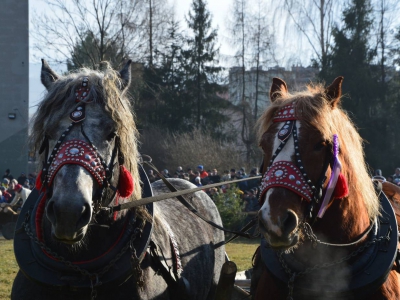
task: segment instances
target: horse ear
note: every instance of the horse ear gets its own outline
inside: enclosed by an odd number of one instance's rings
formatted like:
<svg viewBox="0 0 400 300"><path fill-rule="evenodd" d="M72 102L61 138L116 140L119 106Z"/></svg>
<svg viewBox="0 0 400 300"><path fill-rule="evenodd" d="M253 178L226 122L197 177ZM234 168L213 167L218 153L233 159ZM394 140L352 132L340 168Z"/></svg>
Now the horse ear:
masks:
<svg viewBox="0 0 400 300"><path fill-rule="evenodd" d="M131 82L131 66L132 60L129 59L122 69L119 72L119 74L121 79L122 87L121 85L121 90L122 92L126 90L129 86Z"/></svg>
<svg viewBox="0 0 400 300"><path fill-rule="evenodd" d="M53 83L59 79L59 75L52 70L48 64L45 59L42 59L41 77L41 81L44 86L45 86L48 91L49 89Z"/></svg>
<svg viewBox="0 0 400 300"><path fill-rule="evenodd" d="M327 97L328 101L330 101L333 108L334 107L338 104L338 103L342 94L342 84L344 77L342 76L340 76L336 78L330 86L326 88L325 93Z"/></svg>
<svg viewBox="0 0 400 300"><path fill-rule="evenodd" d="M279 78L275 78L275 76L272 80L272 83L270 91L270 98L271 102L273 102L282 95L288 93L288 89L286 84L285 81Z"/></svg>

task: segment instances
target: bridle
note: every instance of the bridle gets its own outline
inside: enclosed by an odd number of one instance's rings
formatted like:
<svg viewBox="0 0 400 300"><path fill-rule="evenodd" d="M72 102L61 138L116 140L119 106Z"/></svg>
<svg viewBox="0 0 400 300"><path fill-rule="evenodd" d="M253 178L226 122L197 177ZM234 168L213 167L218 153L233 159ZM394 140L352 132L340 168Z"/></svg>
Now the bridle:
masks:
<svg viewBox="0 0 400 300"><path fill-rule="evenodd" d="M320 241L313 232L311 226L318 218L322 218L329 203L337 195L334 191L337 185L341 170L341 164L339 158L339 149L338 136L334 135L332 141L328 144L326 158L322 169L322 173L316 183L311 182L303 165L299 149L298 136L296 123L299 119L296 115L296 103L294 102L278 110L273 117L272 122L285 122L278 132L278 138L281 143L273 154L261 181L259 202L271 187L282 187L290 190L309 202L305 216L308 220L299 223L299 227L305 239L310 241L312 249L319 247L355 247L355 249L340 259L310 266L298 261L292 252L277 251L269 247L266 240L262 238L261 247L261 253L262 259L267 268L274 276L287 283L288 293L287 299L293 299L295 279L305 277L303 285L309 284L310 279L309 275L322 269L339 267L341 263L349 263L348 271L355 272L359 269L365 270L378 269L374 278L364 271L368 276L362 279L368 281L368 292L375 291L386 279L392 268L394 259L400 255L396 255L398 236L392 229L397 227L395 218L385 220L389 215L394 214L389 202L383 194L381 203L385 206L384 214L370 222L370 226L354 241L344 244L337 244ZM283 149L292 134L294 141L295 162L287 161L276 161L277 156ZM298 284L296 294L308 299L320 296L320 288L314 290L308 286L304 289L298 288L302 284ZM350 294L353 300L353 291L350 287L348 290L341 291L334 290L329 292L334 296ZM331 169L330 179L324 190L325 197L322 198L324 184L327 178L326 173L330 165ZM360 286L364 289L367 285L352 279L353 286ZM318 204L319 210L317 214L313 213ZM323 253L329 252L322 248ZM350 263L356 257L356 262ZM360 273L355 277L360 277ZM359 293L359 289L354 288Z"/></svg>
<svg viewBox="0 0 400 300"><path fill-rule="evenodd" d="M118 155L118 165L122 166L124 162L124 157L119 150L120 142L118 135L113 135L113 142L114 146L110 161L107 163L103 158L96 147L86 133L84 129L84 125L86 104L93 102L90 96L89 83L88 77L83 77L81 85L75 92L76 99L75 102L79 103L69 115L71 123L60 136L51 152L49 157L49 138L46 134L38 154L44 153L43 167L38 177L40 178L40 189L45 189L48 200L51 196L52 192L52 185L54 178L58 172L63 166L72 164L81 166L88 171L99 186L93 196L93 213L97 214L104 209L101 209L113 201L117 195L116 180L113 180L114 169L117 164L115 161ZM72 129L80 125L80 130L85 140L76 139L65 141ZM106 199L106 191L108 187L112 190L112 195L110 199Z"/></svg>
<svg viewBox="0 0 400 300"><path fill-rule="evenodd" d="M318 204L320 203L324 184L327 178L326 173L332 161L332 145L329 143L326 149L328 154L323 166L321 175L315 184L309 177L303 164L299 149L299 143L296 122L297 120L295 102L285 106L276 112L272 120L275 123L285 122L278 132L278 137L280 144L270 159L269 164L261 180L259 200L261 207L263 203L263 197L268 190L274 187L282 187L288 189L297 194L308 202L305 217L309 219L312 224L315 220L316 216L313 212ZM293 136L294 142L295 162L289 161L274 161L285 146L290 136Z"/></svg>

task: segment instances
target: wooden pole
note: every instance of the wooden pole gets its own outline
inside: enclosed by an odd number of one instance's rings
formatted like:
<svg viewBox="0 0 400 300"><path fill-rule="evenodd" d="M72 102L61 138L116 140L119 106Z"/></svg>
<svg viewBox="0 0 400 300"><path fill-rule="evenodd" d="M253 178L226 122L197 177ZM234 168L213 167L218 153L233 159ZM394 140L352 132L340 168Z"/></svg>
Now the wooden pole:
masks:
<svg viewBox="0 0 400 300"><path fill-rule="evenodd" d="M236 264L232 261L228 261L223 264L221 271L220 278L218 283L216 295L215 300L229 300L231 299L235 281L236 271L237 273L237 268Z"/></svg>

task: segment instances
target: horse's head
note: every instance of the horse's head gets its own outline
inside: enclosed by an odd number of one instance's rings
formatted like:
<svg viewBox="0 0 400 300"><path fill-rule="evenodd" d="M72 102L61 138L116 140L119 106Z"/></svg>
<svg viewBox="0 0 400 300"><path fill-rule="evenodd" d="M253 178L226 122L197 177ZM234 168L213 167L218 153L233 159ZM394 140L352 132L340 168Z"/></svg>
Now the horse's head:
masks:
<svg viewBox="0 0 400 300"><path fill-rule="evenodd" d="M140 188L138 184L132 197L120 183L122 177L128 181L133 178L138 183L136 137L136 130L129 103L124 96L131 80L130 60L119 73L107 68L103 73L84 69L79 73L75 73L65 76L58 76L43 59L41 79L48 92L41 104L35 117L32 135L34 144L42 153L44 164L40 177L42 187L46 190L47 198L45 214L51 225L52 238L71 245L85 237L89 224L94 222L94 217L101 207L105 207L119 195L132 198L140 197ZM128 168L122 167L122 163Z"/></svg>
<svg viewBox="0 0 400 300"><path fill-rule="evenodd" d="M347 197L346 183L351 175L348 170L349 166L354 169L350 172L362 171L361 177L365 180L366 175L360 138L346 115L338 106L341 95L341 88L343 77L338 77L329 87L325 88L321 86L309 86L307 91L290 94L284 81L274 77L270 92L270 96L272 104L260 119L260 145L264 151L263 177L261 185L260 202L262 206L259 212L259 226L271 247L287 249L296 245L300 237L302 223L311 221L331 204L333 199ZM361 166L357 167L346 155L348 146L353 148L355 155ZM334 161L336 157L341 163L342 170L337 169L335 174ZM331 185L330 180L340 174L336 187ZM320 208L326 194L329 199ZM331 194L326 192L332 188Z"/></svg>

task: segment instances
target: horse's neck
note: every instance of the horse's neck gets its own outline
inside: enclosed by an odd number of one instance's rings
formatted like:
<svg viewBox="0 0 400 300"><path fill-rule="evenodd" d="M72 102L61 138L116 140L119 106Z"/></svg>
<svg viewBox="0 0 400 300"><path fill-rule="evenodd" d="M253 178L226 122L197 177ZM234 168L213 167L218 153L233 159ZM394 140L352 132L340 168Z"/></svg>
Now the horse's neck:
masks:
<svg viewBox="0 0 400 300"><path fill-rule="evenodd" d="M94 225L89 225L88 231L83 240L72 246L57 242L54 241L51 236L51 225L47 218L44 221L44 233L46 245L60 256L72 261L86 261L100 256L107 252L112 247L113 247L120 234L127 222L127 214L122 213L116 221L113 220L112 215L108 220L102 224Z"/></svg>
<svg viewBox="0 0 400 300"><path fill-rule="evenodd" d="M333 200L322 219L318 220L314 226L313 230L320 240L332 243L349 243L354 241L361 237L363 233L367 230L370 225L370 220L364 201L358 196L350 196L347 198Z"/></svg>

